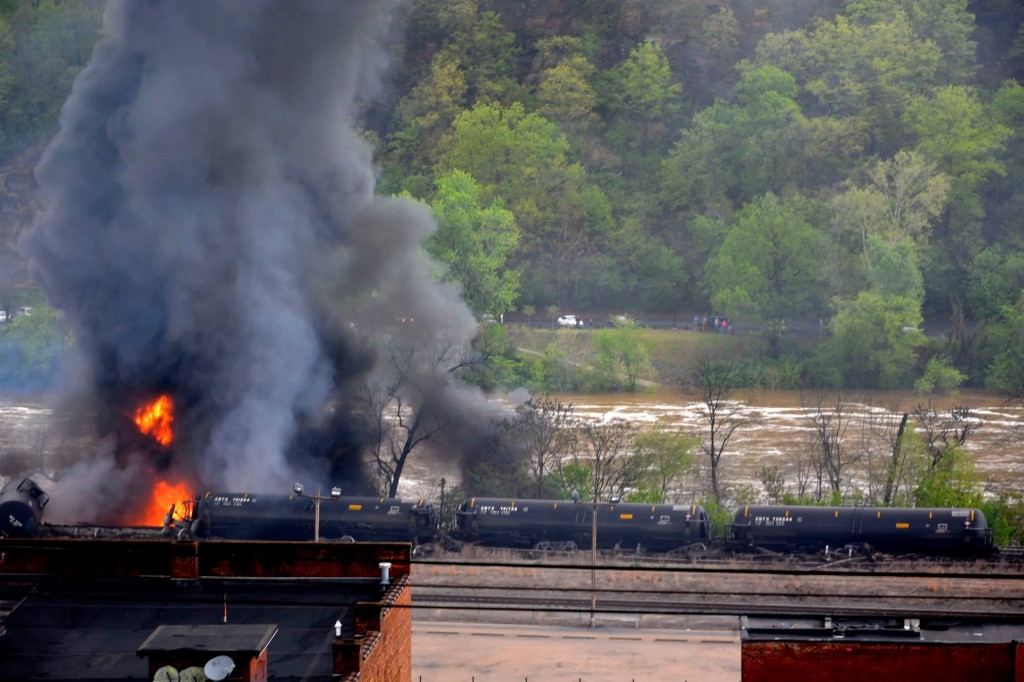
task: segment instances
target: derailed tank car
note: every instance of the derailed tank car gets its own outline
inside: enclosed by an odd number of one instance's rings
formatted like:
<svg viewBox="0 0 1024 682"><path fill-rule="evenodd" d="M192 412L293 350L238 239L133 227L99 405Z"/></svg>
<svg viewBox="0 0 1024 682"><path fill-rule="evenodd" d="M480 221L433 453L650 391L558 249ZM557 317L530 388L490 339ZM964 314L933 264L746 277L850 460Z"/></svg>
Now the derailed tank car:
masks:
<svg viewBox="0 0 1024 682"><path fill-rule="evenodd" d="M240 540L276 540L309 541L314 538L315 502L309 496L292 495L207 492L194 505L192 531L197 537L211 537ZM321 539L366 542L388 541L411 542L415 545L431 541L434 534L434 517L432 504L423 500L412 501L393 498L357 497L340 497L320 501L319 535Z"/></svg>
<svg viewBox="0 0 1024 682"><path fill-rule="evenodd" d="M962 554L983 554L993 550L993 535L984 515L979 509L959 508L914 508L836 507L751 505L738 508L730 528L730 539L738 545L783 551L796 550L818 550L828 546L836 548L852 545L868 545L877 550L895 553Z"/></svg>
<svg viewBox="0 0 1024 682"><path fill-rule="evenodd" d="M0 491L0 536L23 538L36 537L43 511L49 500L49 496L33 475L9 481Z"/></svg>
<svg viewBox="0 0 1024 682"><path fill-rule="evenodd" d="M458 538L462 540L489 546L536 549L559 549L590 548L595 507L589 502L495 498L472 498L461 505L457 513ZM597 507L597 543L599 548L629 551L665 552L710 539L710 522L706 511L698 505L647 504L635 503L600 503Z"/></svg>

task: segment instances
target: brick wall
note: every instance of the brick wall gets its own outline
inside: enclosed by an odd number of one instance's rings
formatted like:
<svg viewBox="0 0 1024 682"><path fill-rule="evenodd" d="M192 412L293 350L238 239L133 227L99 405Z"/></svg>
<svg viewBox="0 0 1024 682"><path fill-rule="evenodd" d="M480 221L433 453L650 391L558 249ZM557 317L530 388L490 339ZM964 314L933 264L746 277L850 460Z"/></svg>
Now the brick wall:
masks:
<svg viewBox="0 0 1024 682"><path fill-rule="evenodd" d="M359 604L356 608L356 641L335 643L334 666L335 674L345 682L412 682L412 601L411 582L407 575L393 583L380 602Z"/></svg>
<svg viewBox="0 0 1024 682"><path fill-rule="evenodd" d="M1020 675L1022 666L1016 660L1024 647L1017 643L930 644L851 642L761 642L744 642L741 651L742 681L747 682L777 682L781 680L804 680L827 679L833 682L908 682L912 680L991 682L1024 682Z"/></svg>

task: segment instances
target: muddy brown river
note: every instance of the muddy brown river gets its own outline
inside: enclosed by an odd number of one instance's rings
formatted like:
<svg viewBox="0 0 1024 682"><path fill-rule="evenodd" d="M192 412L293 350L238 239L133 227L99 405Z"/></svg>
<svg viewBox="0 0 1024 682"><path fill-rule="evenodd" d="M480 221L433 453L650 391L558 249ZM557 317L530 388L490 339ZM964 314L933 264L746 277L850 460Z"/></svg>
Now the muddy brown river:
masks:
<svg viewBox="0 0 1024 682"><path fill-rule="evenodd" d="M818 393L791 391L741 391L731 396L753 420L737 429L723 457L722 471L727 487L752 486L760 490L757 473L762 466L778 466L790 491L796 487L796 461L810 450L814 429L810 417L819 402ZM54 409L45 398L0 397L0 480L27 470L57 470L96 446L95 438L82 429L68 428L78 420ZM1003 403L997 395L967 390L956 396L931 397L932 406L941 412L956 406L969 407L976 427L965 446L988 493L1016 496L1024 489L1024 408ZM573 404L576 416L590 420L621 418L649 427L695 434L707 427L697 402L678 387L663 387L640 394L554 395L554 399ZM853 394L846 397L844 447L854 454L874 423L898 421L901 414L929 400L913 392L879 392L871 394ZM452 464L427 456L410 463L400 492L404 496L435 496L442 476L451 484L460 480L459 472ZM847 492L867 487L867 463L864 458L850 467Z"/></svg>
<svg viewBox="0 0 1024 682"><path fill-rule="evenodd" d="M777 466L786 478L788 490L795 485L796 461L813 447L814 425L811 418L817 411L819 400L825 412L835 405L835 396L806 391L738 391L731 396L753 420L738 428L723 457L722 464L725 480L731 484L756 484L756 472L763 466ZM1015 495L1024 488L1024 408L1001 402L1001 398L985 392L965 391L955 396L931 396L931 406L942 415L948 415L952 407L968 407L971 411L970 419L976 428L964 443L988 492ZM578 416L590 419L620 418L661 429L697 434L708 428L698 403L679 388L664 387L650 394L557 396L564 402L572 402ZM912 412L916 406L929 404L929 397L912 392L877 392L846 395L843 411L845 424L843 443L850 456L855 458L866 442L886 424L894 428L904 412ZM862 455L850 468L851 486L866 488L867 457ZM880 452L882 445L876 439L875 450Z"/></svg>
<svg viewBox="0 0 1024 682"><path fill-rule="evenodd" d="M978 391L964 391L955 396L923 396L915 392L883 392L847 394L844 409L844 447L852 459L885 423L894 432L903 412L912 412L916 406L930 403L941 415L956 407L969 407L974 428L966 443L966 450L975 463L978 475L987 494L1017 496L1024 490L1024 407L1006 404L1000 396ZM751 390L732 393L732 397L752 420L736 430L721 461L721 469L727 489L750 485L757 493L764 493L756 473L764 466L777 467L784 478L787 491L794 492L797 486L796 462L813 448L814 427L811 419L820 400L817 392ZM621 418L646 427L696 434L708 428L698 403L680 388L663 386L640 394L557 394L550 397L573 405L575 416L594 421ZM443 462L425 458L407 468L408 479L402 484L403 495L435 496L442 476L450 483L459 480L458 470ZM844 491L850 500L856 499L856 491L867 492L869 459L863 455L850 466ZM700 481L691 481L678 494L681 500L702 496ZM821 408L827 411L836 398L825 394ZM885 446L875 438L874 449L880 453Z"/></svg>

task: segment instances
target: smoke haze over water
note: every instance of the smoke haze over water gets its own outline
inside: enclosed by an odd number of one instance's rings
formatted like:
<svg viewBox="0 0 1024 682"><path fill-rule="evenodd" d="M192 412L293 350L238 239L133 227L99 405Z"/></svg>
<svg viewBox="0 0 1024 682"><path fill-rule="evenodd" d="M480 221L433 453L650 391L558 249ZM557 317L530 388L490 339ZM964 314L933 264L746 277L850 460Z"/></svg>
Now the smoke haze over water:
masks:
<svg viewBox="0 0 1024 682"><path fill-rule="evenodd" d="M301 475L325 484L340 473L330 454L347 445L331 438L357 438L359 428L338 426L350 415L324 419L329 405L344 405L347 393L373 372L376 355L364 342L366 331L391 322L396 312L415 311L416 324L405 331L422 339L461 344L473 335L472 316L453 290L435 285L420 243L435 229L427 210L409 202L375 198L371 152L353 129L358 106L379 91L387 64L386 51L397 1L323 0L160 0L149 2L112 1L105 12L105 38L78 79L61 115L61 127L36 170L46 207L22 245L46 294L73 328L82 372L78 386L111 413L132 409L139 397L170 392L179 406L173 460L165 465L199 486L237 490L280 490ZM104 447L76 466L80 482L118 470L119 485L151 481L152 461ZM463 415L471 419L484 401L426 370L425 380ZM351 461L345 473L355 488L367 485Z"/></svg>

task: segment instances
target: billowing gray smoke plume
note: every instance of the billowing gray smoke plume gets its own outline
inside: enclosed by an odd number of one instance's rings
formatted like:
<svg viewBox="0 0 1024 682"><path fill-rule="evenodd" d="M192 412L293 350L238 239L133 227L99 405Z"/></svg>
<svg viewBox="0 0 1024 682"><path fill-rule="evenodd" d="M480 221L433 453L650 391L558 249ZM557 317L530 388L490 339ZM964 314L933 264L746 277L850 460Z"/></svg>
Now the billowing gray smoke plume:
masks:
<svg viewBox="0 0 1024 682"><path fill-rule="evenodd" d="M97 519L135 492L144 494L156 468L172 469L198 487L281 492L298 477L327 486L344 474L352 487L366 487L357 465L362 427L356 416L338 412L365 377L373 376L378 358L367 339L389 325L388 334L413 334L426 345L464 343L473 333L473 317L454 292L434 284L421 244L434 228L428 212L412 203L375 198L371 151L352 130L358 106L380 89L396 0L157 0L111 2L105 13L105 38L78 79L62 114L60 129L36 171L47 207L23 245L42 287L72 326L84 372L80 381L110 416L129 414L141 399L167 392L177 401L176 442L162 458L122 439L93 453L64 476L52 506L82 509L83 498L68 492L76 485L104 507L92 511ZM436 398L436 410L456 409L467 424L480 421L486 403L446 380L444 372L423 369L417 389ZM395 325L396 314L415 317L415 324Z"/></svg>

